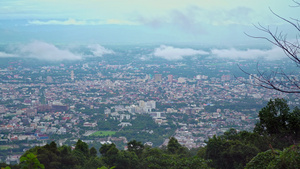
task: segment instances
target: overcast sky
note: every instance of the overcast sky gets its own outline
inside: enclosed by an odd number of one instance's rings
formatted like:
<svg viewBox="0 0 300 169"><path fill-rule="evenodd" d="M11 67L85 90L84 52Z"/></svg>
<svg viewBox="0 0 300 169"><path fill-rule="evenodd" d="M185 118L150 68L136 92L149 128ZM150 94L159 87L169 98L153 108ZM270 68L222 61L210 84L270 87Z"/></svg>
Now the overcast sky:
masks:
<svg viewBox="0 0 300 169"><path fill-rule="evenodd" d="M35 40L56 44L75 43L79 44L83 43L118 44L138 44L151 43L162 44L179 43L221 45L233 46L257 43L266 43L262 40L257 40L247 37L244 32L255 35L263 34L256 29L252 25L260 23L265 26L271 25L271 29L279 28L287 31L291 34L292 31L287 24L272 14L269 8L281 16L288 18L293 17L299 19L299 8L291 7L295 5L292 0L185 0L0 0L0 31L1 43L14 43L27 42Z"/></svg>

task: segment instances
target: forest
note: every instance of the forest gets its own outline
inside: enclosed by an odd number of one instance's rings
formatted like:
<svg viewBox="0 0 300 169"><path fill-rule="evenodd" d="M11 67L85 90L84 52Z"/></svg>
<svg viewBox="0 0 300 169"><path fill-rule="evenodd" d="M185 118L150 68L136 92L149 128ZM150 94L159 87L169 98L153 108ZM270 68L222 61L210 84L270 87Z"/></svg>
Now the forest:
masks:
<svg viewBox="0 0 300 169"><path fill-rule="evenodd" d="M170 137L167 146L157 147L152 147L145 145L139 141L133 140L127 143L127 150L119 150L114 143L110 144L103 144L98 151L95 147L89 147L88 144L80 140L73 146L58 146L55 142L39 147L35 147L26 151L20 158L20 163L15 165L10 165L3 163L0 164L0 168L11 169L31 169L35 168L58 169L69 169L73 168L77 169L107 169L112 168L121 169L136 168L161 169L165 168L176 169L200 169L204 168L237 169L244 168L248 169L257 168L300 168L300 110L296 107L291 111L285 99L275 99L268 102L266 106L259 111L259 121L252 132L244 131L238 131L232 128L219 136L214 136L206 141L206 146L195 149L189 149L179 144L175 137Z"/></svg>

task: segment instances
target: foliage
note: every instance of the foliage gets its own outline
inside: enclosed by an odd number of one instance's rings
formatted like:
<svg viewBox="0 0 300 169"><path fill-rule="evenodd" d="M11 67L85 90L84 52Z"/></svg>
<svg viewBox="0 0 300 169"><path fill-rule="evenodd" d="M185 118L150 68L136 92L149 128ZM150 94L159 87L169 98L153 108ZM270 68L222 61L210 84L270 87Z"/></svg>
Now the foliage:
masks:
<svg viewBox="0 0 300 169"><path fill-rule="evenodd" d="M298 140L299 142L300 124L300 110L296 107L293 112L290 112L290 110L287 104L287 101L283 99L278 99L277 97L277 99L269 101L266 107L262 108L259 114L260 121L256 124L254 131L255 132L261 135L267 135L271 137L276 142L274 146L280 148L282 148L292 144L295 144ZM284 144L278 144L280 143L286 143Z"/></svg>
<svg viewBox="0 0 300 169"><path fill-rule="evenodd" d="M280 168L284 169L289 168L300 168L300 148L299 144L298 146L293 145L288 148L284 149L283 151L275 150L272 149L264 152L262 152L257 155L247 164L245 168L248 169L260 168L263 169L271 169Z"/></svg>
<svg viewBox="0 0 300 169"><path fill-rule="evenodd" d="M144 145L140 142L135 141L137 140L132 140L134 141L131 141L127 143L128 149L128 151L133 152L138 156L142 156L140 155L142 154L144 149Z"/></svg>
<svg viewBox="0 0 300 169"><path fill-rule="evenodd" d="M300 147L299 145L297 146L293 145L288 148L284 149L276 158L269 163L268 168L296 168L300 168Z"/></svg>
<svg viewBox="0 0 300 169"><path fill-rule="evenodd" d="M163 169L167 168L176 169L186 169L191 168L196 169L200 168L203 169L210 168L207 164L211 161L204 160L204 159L197 156L190 157L189 158L187 154L182 154L178 152L178 154L170 154L167 149L167 152L162 149L154 148L149 148L144 151L142 158L141 168L158 169ZM172 142L171 145L173 144Z"/></svg>
<svg viewBox="0 0 300 169"><path fill-rule="evenodd" d="M104 166L101 167L96 169L114 169L115 167L116 166L109 168L108 168Z"/></svg>
<svg viewBox="0 0 300 169"><path fill-rule="evenodd" d="M6 168L0 168L3 169L12 169L8 166L4 167Z"/></svg>
<svg viewBox="0 0 300 169"><path fill-rule="evenodd" d="M97 152L96 148L92 147L90 150L90 156L92 157L96 157L97 156Z"/></svg>
<svg viewBox="0 0 300 169"><path fill-rule="evenodd" d="M33 153L29 153L29 154L26 155L28 156L24 156L20 158L21 166L22 169L43 169L45 168L44 165L39 162L39 161Z"/></svg>
<svg viewBox="0 0 300 169"><path fill-rule="evenodd" d="M197 154L201 157L212 160L211 166L217 168L242 168L255 156L260 152L268 149L267 139L264 139L264 137L257 134L244 131L238 132L234 129L230 129L221 136L214 136L207 141L207 146L204 148L199 150Z"/></svg>
<svg viewBox="0 0 300 169"><path fill-rule="evenodd" d="M166 130L166 129L161 126L161 127L153 121L153 119L148 115L143 115L137 114L137 118L131 122L133 126L128 126L123 128L118 132L115 135L115 137L125 136L128 140L138 140L144 142L152 142L154 147L155 146L159 146L163 143L164 139L169 137L174 133L175 129Z"/></svg>
<svg viewBox="0 0 300 169"><path fill-rule="evenodd" d="M115 134L117 132L113 131L99 131L95 132L89 136L111 136Z"/></svg>
<svg viewBox="0 0 300 169"><path fill-rule="evenodd" d="M267 151L259 153L248 163L247 164L245 168L246 169L254 169L258 168L263 169L267 169L268 165L265 165L269 163L276 158L276 157L279 153L279 151L277 150L267 150Z"/></svg>
<svg viewBox="0 0 300 169"><path fill-rule="evenodd" d="M286 101L282 99L269 100L271 101L259 112L260 121L256 125L254 132L242 131L238 131L234 129L230 129L219 136L214 136L206 141L207 146L197 149L189 150L185 147L181 145L175 137L170 137L168 144L159 148L153 148L149 146L144 146L142 142L134 140L127 143L128 150L118 150L115 144L105 144L89 148L88 144L80 140L76 142L75 147L66 146L66 145L59 147L54 141L41 147L35 147L25 152L22 156L20 165L6 165L1 164L0 167L23 168L41 168L58 169L81 168L85 169L108 168L125 169L129 168L134 169L138 168L153 169L163 169L168 168L172 169L205 168L214 168L237 169L246 167L247 169L258 168L300 168L300 146L292 145L295 142L299 141L299 111L298 107L291 111L287 105ZM140 126L135 128L135 131L149 130L150 126ZM147 120L147 117L140 116L140 119ZM148 122L147 125L157 126L155 124ZM97 156L97 148L102 156ZM273 149L273 147L283 150L282 151ZM291 146L286 149L286 145Z"/></svg>

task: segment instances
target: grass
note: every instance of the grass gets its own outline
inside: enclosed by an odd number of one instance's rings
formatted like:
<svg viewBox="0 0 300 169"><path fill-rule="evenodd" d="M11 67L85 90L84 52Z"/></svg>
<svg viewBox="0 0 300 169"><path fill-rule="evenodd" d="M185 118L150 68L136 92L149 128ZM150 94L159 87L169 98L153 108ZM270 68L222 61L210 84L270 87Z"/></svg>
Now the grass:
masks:
<svg viewBox="0 0 300 169"><path fill-rule="evenodd" d="M89 136L111 136L115 134L117 132L113 131L97 131L92 134Z"/></svg>
<svg viewBox="0 0 300 169"><path fill-rule="evenodd" d="M6 150L12 148L9 146L0 146L0 150Z"/></svg>

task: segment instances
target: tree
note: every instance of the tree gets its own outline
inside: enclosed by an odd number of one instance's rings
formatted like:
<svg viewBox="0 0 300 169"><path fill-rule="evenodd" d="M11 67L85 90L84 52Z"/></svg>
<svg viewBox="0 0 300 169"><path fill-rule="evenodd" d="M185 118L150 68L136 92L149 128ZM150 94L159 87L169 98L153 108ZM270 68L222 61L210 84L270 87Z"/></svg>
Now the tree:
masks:
<svg viewBox="0 0 300 169"><path fill-rule="evenodd" d="M90 150L90 156L92 157L96 157L97 156L97 152L96 148L92 147Z"/></svg>
<svg viewBox="0 0 300 169"><path fill-rule="evenodd" d="M297 108L292 112L290 112L290 110L287 104L287 101L283 99L278 99L277 97L277 99L269 101L266 107L262 108L259 113L259 118L260 120L256 125L253 131L261 135L265 135L273 137L274 143L279 143L281 142L285 144L295 144L298 140L299 142L300 119L300 112L298 108ZM286 145L282 146L285 147Z"/></svg>
<svg viewBox="0 0 300 169"><path fill-rule="evenodd" d="M95 169L99 167L104 166L104 164L100 158L98 157L90 157L90 159L86 162L82 168L85 169Z"/></svg>
<svg viewBox="0 0 300 169"><path fill-rule="evenodd" d="M243 168L246 164L248 162L259 152L259 149L253 145L243 143L243 142L239 141L237 137L232 140L227 139L225 135L225 137L221 136L213 136L213 137L209 139L206 143L207 143L205 155L206 160L207 159L212 160L212 164L211 162L212 167L217 168L231 169L232 168ZM229 131L230 132L234 130Z"/></svg>
<svg viewBox="0 0 300 169"><path fill-rule="evenodd" d="M268 35L263 37L257 36L247 35L253 38L257 38L266 40L272 44L282 49L286 55L291 61L295 63L299 69L300 64L300 60L299 56L300 50L300 43L299 39L300 31L300 20L292 18L291 19L287 19L277 14L270 9L273 14L277 17L290 25L290 26L295 28L297 32L295 36L296 40L292 41L287 40L287 34L283 33L284 32L273 31L268 27L263 26L259 24L255 27L259 30L266 33ZM300 93L300 81L297 76L290 75L282 70L274 70L270 73L260 71L258 67L257 69L258 75L253 75L247 72L240 68L244 73L250 76L255 79L253 83L250 83L253 85L275 90L286 93ZM300 2L295 1L296 7L300 7Z"/></svg>
<svg viewBox="0 0 300 169"><path fill-rule="evenodd" d="M167 146L167 150L172 154L178 153L176 152L181 148L183 147L179 144L181 143L178 143L177 139L173 137L171 137L169 141Z"/></svg>
<svg viewBox="0 0 300 169"><path fill-rule="evenodd" d="M103 144L101 148L99 150L100 154L101 152L103 162L108 166L115 166L118 164L116 163L118 158L119 152L119 150L117 149L115 144L113 143L111 144Z"/></svg>
<svg viewBox="0 0 300 169"><path fill-rule="evenodd" d="M138 141L134 140L132 141L131 141L127 143L128 149L128 151L133 152L134 152L139 158L142 153L144 148L144 145L140 142L136 142Z"/></svg>
<svg viewBox="0 0 300 169"><path fill-rule="evenodd" d="M37 155L32 154L34 153L30 153L25 156L22 156L20 159L21 165L22 167L20 168L25 169L43 169L45 168L43 164L40 163L36 156Z"/></svg>
<svg viewBox="0 0 300 169"><path fill-rule="evenodd" d="M78 140L75 147L75 151L80 151L85 157L89 157L89 151L88 144L84 142L83 142L80 140Z"/></svg>
<svg viewBox="0 0 300 169"><path fill-rule="evenodd" d="M300 168L300 149L299 145L297 146L293 145L283 150L276 159L273 160L269 163L268 168L291 168L293 169Z"/></svg>
<svg viewBox="0 0 300 169"><path fill-rule="evenodd" d="M134 152L126 151L123 150L118 152L118 155L115 162L116 162L116 168L121 169L128 169L128 168L132 169L139 168L138 165L139 167L139 160L137 156Z"/></svg>
<svg viewBox="0 0 300 169"><path fill-rule="evenodd" d="M280 151L279 150L275 150L269 149L271 150L266 150L268 151L258 153L250 162L248 162L245 168L248 169L254 169L258 168L262 169L266 169L268 168L268 164L278 156Z"/></svg>
<svg viewBox="0 0 300 169"><path fill-rule="evenodd" d="M300 168L300 148L299 144L298 146L293 145L281 151L272 149L258 154L248 163L247 164L245 168L248 169L254 169L259 168L263 169L286 168Z"/></svg>

